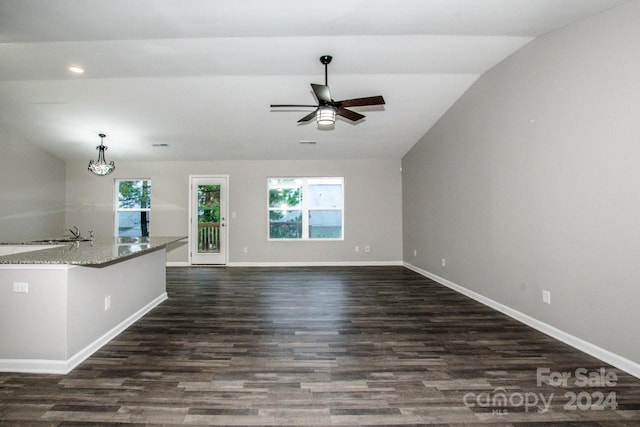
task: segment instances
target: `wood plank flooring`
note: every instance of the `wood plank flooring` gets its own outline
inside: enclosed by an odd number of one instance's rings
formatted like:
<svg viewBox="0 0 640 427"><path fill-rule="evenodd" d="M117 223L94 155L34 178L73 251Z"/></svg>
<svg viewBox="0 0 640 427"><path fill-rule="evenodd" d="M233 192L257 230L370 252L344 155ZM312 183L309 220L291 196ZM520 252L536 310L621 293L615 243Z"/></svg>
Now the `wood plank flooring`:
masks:
<svg viewBox="0 0 640 427"><path fill-rule="evenodd" d="M159 306L66 376L0 373L0 425L46 425L55 426L124 424L205 425L503 425L640 426L640 381L402 267L320 268L169 268L167 273L169 300ZM573 376L563 388L547 381L537 384L537 368L549 373L572 373L583 367L590 375L601 371L618 376L615 386L579 386ZM617 408L590 409L589 404L613 391ZM574 411L569 400L574 392L577 404ZM542 400L551 401L547 411Z"/></svg>

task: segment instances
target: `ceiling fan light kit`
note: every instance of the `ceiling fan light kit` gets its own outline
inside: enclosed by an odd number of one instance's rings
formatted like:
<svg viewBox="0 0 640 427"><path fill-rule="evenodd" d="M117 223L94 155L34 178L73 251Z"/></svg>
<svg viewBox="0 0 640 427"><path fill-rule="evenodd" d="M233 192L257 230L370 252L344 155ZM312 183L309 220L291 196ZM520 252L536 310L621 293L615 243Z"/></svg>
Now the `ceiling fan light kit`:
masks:
<svg viewBox="0 0 640 427"><path fill-rule="evenodd" d="M336 118L336 109L331 106L325 106L319 108L316 116L318 126L330 126L334 125Z"/></svg>
<svg viewBox="0 0 640 427"><path fill-rule="evenodd" d="M376 96L338 101L332 99L328 84L328 65L332 60L332 56L328 55L324 55L320 57L320 61L325 67L325 85L311 84L312 89L318 101L318 105L280 104L271 104L271 108L294 108L301 107L316 108L313 112L298 120L298 123L303 123L311 121L315 117L319 127L323 127L332 126L335 122L336 116L340 116L348 120L355 122L360 120L366 116L346 108L347 107L356 107L380 105L386 104L382 96Z"/></svg>

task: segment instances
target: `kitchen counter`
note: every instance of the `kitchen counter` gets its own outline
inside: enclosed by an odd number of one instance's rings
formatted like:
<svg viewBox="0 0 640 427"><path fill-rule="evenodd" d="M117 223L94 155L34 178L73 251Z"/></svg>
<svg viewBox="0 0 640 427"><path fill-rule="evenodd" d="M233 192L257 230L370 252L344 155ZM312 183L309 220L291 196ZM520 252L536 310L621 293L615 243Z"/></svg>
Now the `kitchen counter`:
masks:
<svg viewBox="0 0 640 427"><path fill-rule="evenodd" d="M19 253L0 256L0 269L2 264L54 264L77 265L92 267L102 267L153 251L165 248L169 245L183 240L187 236L165 236L155 237L145 238L136 237L102 238L97 238L92 241L58 241L52 239L46 243L42 240L12 243L0 243L0 248L10 246L19 247ZM34 250L28 251L28 246L34 246Z"/></svg>
<svg viewBox="0 0 640 427"><path fill-rule="evenodd" d="M167 246L182 241L184 236L141 238L97 238L93 241L35 241L0 244L0 268L0 371L66 374L105 344L169 297L166 291L166 262Z"/></svg>

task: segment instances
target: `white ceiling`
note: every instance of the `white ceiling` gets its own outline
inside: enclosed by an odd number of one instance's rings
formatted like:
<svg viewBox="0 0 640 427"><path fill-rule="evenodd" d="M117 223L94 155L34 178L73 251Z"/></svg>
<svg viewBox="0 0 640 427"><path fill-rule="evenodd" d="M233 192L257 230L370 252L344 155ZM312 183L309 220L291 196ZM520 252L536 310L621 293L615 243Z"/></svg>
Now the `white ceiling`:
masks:
<svg viewBox="0 0 640 427"><path fill-rule="evenodd" d="M0 126L8 127L63 159L88 159L95 156L99 132L107 133L108 159L156 160L401 158L479 76L537 36L626 2L621 0L220 0L0 0ZM314 121L297 125L296 121L312 109L272 110L270 104L315 104L309 83L324 83L324 70L318 59L323 54L334 55L329 70L329 85L334 99L384 95L385 107L352 108L367 116L357 124L339 119L332 130L318 130ZM82 65L86 73L77 76L67 71L70 65ZM318 141L316 145L301 145L300 140ZM153 148L158 143L170 144L168 148Z"/></svg>

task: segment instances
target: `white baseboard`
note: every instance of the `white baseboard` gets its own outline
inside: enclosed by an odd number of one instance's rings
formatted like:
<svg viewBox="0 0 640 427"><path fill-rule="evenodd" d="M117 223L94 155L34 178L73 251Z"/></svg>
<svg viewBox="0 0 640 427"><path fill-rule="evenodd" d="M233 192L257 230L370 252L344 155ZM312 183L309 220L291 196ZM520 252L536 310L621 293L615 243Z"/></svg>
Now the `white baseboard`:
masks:
<svg viewBox="0 0 640 427"><path fill-rule="evenodd" d="M404 265L402 261L323 261L311 262L304 261L302 262L229 262L226 266L233 267L314 267L318 266L337 267L366 266L400 266Z"/></svg>
<svg viewBox="0 0 640 427"><path fill-rule="evenodd" d="M174 262L166 262L166 267L188 267L190 266L189 262L184 262L186 261L181 262L177 262L173 261Z"/></svg>
<svg viewBox="0 0 640 427"><path fill-rule="evenodd" d="M166 267L205 267L210 266L225 267L223 266L232 267L298 267L321 266L343 266L347 267L352 266L400 266L404 265L402 261L338 261L328 262L321 261L317 262L229 262L225 265L213 264L209 265L205 264L197 264L193 265L188 262L166 262Z"/></svg>
<svg viewBox="0 0 640 427"><path fill-rule="evenodd" d="M0 372L42 373L51 374L66 374L68 373L98 350L154 308L168 298L166 291L156 298L96 340L65 361L61 360L12 359L0 359Z"/></svg>
<svg viewBox="0 0 640 427"><path fill-rule="evenodd" d="M58 360L21 359L0 359L0 372L36 373L37 374L65 374L69 372L66 361Z"/></svg>
<svg viewBox="0 0 640 427"><path fill-rule="evenodd" d="M609 351L568 333L554 327L550 325L484 296L478 293L463 287L439 276L405 262L404 266L455 291L471 298L483 304L507 315L541 332L605 362L626 372L635 377L640 378L640 364Z"/></svg>

